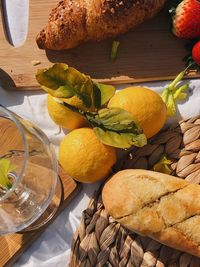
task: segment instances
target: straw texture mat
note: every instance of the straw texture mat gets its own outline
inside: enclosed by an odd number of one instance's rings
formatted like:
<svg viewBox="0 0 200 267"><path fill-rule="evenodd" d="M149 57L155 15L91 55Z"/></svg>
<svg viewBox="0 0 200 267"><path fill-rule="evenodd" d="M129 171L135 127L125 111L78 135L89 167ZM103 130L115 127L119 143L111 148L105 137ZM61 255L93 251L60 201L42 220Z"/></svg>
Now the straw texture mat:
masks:
<svg viewBox="0 0 200 267"><path fill-rule="evenodd" d="M174 267L178 266L185 267L200 267L200 259L185 253L173 249L163 245L149 238L144 237L129 231L123 227L107 214L104 208L101 197L100 189L91 200L89 206L83 213L81 223L74 237L71 249L71 256L70 267L135 267L143 266L144 267L162 267L167 266ZM172 170L171 174L195 183L200 183L200 117L180 122L170 126L170 128L164 130L148 141L148 144L142 148L134 148L126 152L119 160L114 171L130 168L152 169L152 167L161 157L165 153L168 159L173 160L170 166Z"/></svg>

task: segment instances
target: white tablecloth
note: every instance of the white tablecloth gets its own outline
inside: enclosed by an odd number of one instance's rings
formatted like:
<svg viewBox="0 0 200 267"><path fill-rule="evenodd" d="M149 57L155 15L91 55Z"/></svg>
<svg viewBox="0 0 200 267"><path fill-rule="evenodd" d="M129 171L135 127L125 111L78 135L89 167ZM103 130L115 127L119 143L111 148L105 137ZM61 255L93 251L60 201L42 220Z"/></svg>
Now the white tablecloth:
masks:
<svg viewBox="0 0 200 267"><path fill-rule="evenodd" d="M87 207L90 197L97 188L98 188L99 184L92 184L90 185L84 185L82 190L79 194L62 213L44 232L34 244L25 252L14 266L19 267L65 267L69 261L70 247L73 235L80 221L82 211ZM56 151L60 141L65 134L53 123L49 117L46 106L46 94L39 91L37 92L10 92L0 88L0 103L11 110L35 123L44 131L55 146ZM188 118L196 115L200 115L200 80L193 80L189 82L190 88L189 98L178 106L177 118ZM14 43L21 43L22 39L21 37L26 31L24 24L25 18L20 20L23 23L16 25L14 17L16 12L8 14L11 19L11 32L14 37L12 38ZM7 4L14 10L18 7L17 18L21 17L22 13L22 9L28 2L28 0L6 0ZM168 82L164 82L160 83L148 83L147 86L159 92L161 91ZM119 88L123 88L125 86L119 86ZM16 30L20 34L16 34Z"/></svg>
<svg viewBox="0 0 200 267"><path fill-rule="evenodd" d="M65 267L69 260L71 240L75 231L79 224L82 211L87 207L90 197L97 188L98 188L99 184L92 184L90 185L84 185L82 190L78 195L54 222L48 227L37 241L25 252L14 266L17 267ZM60 141L65 134L53 123L49 117L46 106L46 94L39 92L11 92L6 91L1 88L0 91L0 103L2 104L11 110L37 124L48 136L57 149ZM178 105L178 117L188 118L200 114L200 80L189 81L191 90L188 99L183 103ZM151 83L145 84L148 86L159 92L167 83L163 82L161 83Z"/></svg>

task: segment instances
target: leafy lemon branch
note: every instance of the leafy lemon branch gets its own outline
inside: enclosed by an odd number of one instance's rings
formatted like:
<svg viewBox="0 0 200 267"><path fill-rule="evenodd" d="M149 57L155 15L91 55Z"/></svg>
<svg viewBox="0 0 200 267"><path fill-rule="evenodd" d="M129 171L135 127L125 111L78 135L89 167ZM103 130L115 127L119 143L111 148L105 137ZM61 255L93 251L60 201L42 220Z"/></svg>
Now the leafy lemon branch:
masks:
<svg viewBox="0 0 200 267"><path fill-rule="evenodd" d="M65 106L73 111L78 113L85 117L102 143L112 146L120 148L128 148L134 145L139 147L144 146L147 142L146 136L144 134L142 129L133 119L132 115L128 112L120 108L105 108L101 109L96 112L90 112L81 110L76 107L72 106L69 104L54 98L57 102Z"/></svg>
<svg viewBox="0 0 200 267"><path fill-rule="evenodd" d="M147 141L142 129L134 120L130 113L120 108L104 108L105 105L115 93L115 89L112 85L107 85L95 82L88 76L65 64L61 63L58 63L49 68L38 70L36 77L37 80L43 90L52 95L57 102L78 113L85 117L102 143L116 147L123 148L128 148L133 145L137 146L141 146L145 145ZM65 98L70 98L76 95L83 103L87 109L87 111L81 110L62 101Z"/></svg>

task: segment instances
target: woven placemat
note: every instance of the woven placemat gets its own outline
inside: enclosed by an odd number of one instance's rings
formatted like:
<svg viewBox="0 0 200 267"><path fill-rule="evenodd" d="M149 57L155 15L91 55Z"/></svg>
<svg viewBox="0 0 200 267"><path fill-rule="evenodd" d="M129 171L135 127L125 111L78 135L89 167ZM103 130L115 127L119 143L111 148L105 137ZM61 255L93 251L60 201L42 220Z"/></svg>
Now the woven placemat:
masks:
<svg viewBox="0 0 200 267"><path fill-rule="evenodd" d="M70 267L102 267L106 266L111 267L154 267L152 266L161 267L168 266L173 267L177 266L185 267L189 266L194 267L200 267L200 259L185 253L172 249L157 242L149 238L144 237L129 231L121 226L112 217L108 216L104 208L101 197L101 190L99 190L91 200L89 206L83 213L80 225L74 237L71 249L71 256ZM150 139L145 147L139 148L134 148L126 152L119 160L114 171L130 168L152 169L153 165L158 162L164 152L172 162L171 166L172 174L195 183L200 183L200 117L194 118L171 125L168 129L164 130L154 137Z"/></svg>

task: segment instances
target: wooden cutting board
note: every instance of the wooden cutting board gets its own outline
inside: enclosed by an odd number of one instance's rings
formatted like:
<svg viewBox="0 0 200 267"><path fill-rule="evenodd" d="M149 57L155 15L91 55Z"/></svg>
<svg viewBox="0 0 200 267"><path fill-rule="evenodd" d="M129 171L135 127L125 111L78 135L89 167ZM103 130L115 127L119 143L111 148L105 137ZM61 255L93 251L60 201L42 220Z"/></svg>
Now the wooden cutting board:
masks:
<svg viewBox="0 0 200 267"><path fill-rule="evenodd" d="M58 52L39 50L35 42L35 38L40 29L45 25L48 19L49 12L57 4L58 0L30 0L29 30L27 39L23 46L15 48L8 44L1 24L0 29L0 55L1 59L0 66L0 79L4 88L9 88L21 90L39 89L35 77L36 69L50 66L53 62L64 62L71 66L78 68L82 72L89 74L94 78L109 83L124 83L163 80L171 79L184 68L183 58L187 53L184 47L184 41L180 40L172 35L170 31L170 26L167 11L165 10L158 14L155 18L140 25L130 32L118 38L120 41L120 46L117 60L113 63L110 59L110 54L112 39L99 43L92 43L84 44L72 50ZM37 60L42 63L38 66L32 66L32 60ZM200 77L195 74L191 77Z"/></svg>
<svg viewBox="0 0 200 267"><path fill-rule="evenodd" d="M4 236L0 236L0 267L12 267L14 263L29 246L43 233L48 224L41 228L41 229L30 232L9 234ZM79 191L81 187L80 184L78 184L70 177L65 173L61 167L59 167L59 173L60 179L62 182L62 186L63 194L59 209L51 221L51 222L56 218L72 199Z"/></svg>

